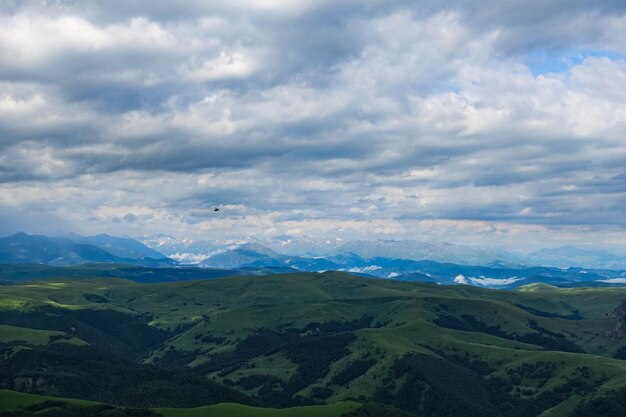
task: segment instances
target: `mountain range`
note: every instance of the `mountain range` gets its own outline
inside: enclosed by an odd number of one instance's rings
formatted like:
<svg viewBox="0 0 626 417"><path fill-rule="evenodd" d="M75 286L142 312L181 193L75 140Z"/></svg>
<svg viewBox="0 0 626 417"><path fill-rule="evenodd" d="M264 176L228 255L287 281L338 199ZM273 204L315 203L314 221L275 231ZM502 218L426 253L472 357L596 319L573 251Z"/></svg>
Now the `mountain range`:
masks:
<svg viewBox="0 0 626 417"><path fill-rule="evenodd" d="M0 263L35 263L53 265L71 265L87 263L118 263L142 265L148 266L173 265L177 263L162 254L133 239L121 238L103 234L95 236L89 236L69 235L65 237L49 237L41 235L31 235L21 232L10 236L0 238Z"/></svg>
<svg viewBox="0 0 626 417"><path fill-rule="evenodd" d="M425 260L402 259L379 256L365 258L351 252L320 258L311 258L283 255L258 244L251 243L242 245L230 250L211 256L200 263L202 267L223 269L273 267L291 268L294 272L299 271L317 272L329 270L345 271L357 275L408 281L430 282L440 284L460 284L499 288L515 288L537 282L560 286L626 284L626 272L619 270L585 269L578 267L563 268L534 266L511 265L495 262L484 265L466 265Z"/></svg>
<svg viewBox="0 0 626 417"><path fill-rule="evenodd" d="M295 237L285 235L262 239L253 238L225 241L216 241L188 239L176 239L170 236L158 235L140 239L143 244L164 254L184 264L199 264L215 255L251 245L257 248L264 247L260 252L269 249L278 254L297 257L330 259L334 256L351 253L366 259L378 257L413 260L428 260L445 263L453 263L463 265L480 265L499 264L511 266L546 266L562 268L574 267L598 269L626 269L626 256L621 256L605 251L583 249L571 246L564 246L557 248L543 248L527 254L518 253L501 249L479 248L449 243L429 242L422 242L410 240L365 240L347 241L340 239L316 239L305 236Z"/></svg>
<svg viewBox="0 0 626 417"><path fill-rule="evenodd" d="M626 285L626 269L584 268L580 266L559 267L545 266L531 266L498 260L488 262L491 257L485 257L473 265L424 259L406 259L419 256L417 250L428 248L426 244L414 244L391 241L359 242L344 242L335 247L337 252L317 257L282 254L257 242L229 242L196 264L185 264L166 257L158 251L130 238L121 238L108 235L49 237L20 233L0 239L0 264L41 264L49 266L69 266L111 264L111 269L94 266L78 269L75 275L127 278L141 282L159 282L209 278L238 275L264 275L274 273L342 271L361 276L391 279L401 281L427 282L448 285L455 284L504 289L511 289L534 283L543 283L561 287ZM562 251L545 250L537 253L536 258L563 255L573 251L581 258L587 254L609 258L610 254L585 251L573 248ZM0 279L13 282L20 273L19 268L0 268ZM28 272L40 278L60 277L64 275L54 268ZM460 254L465 247L454 245L438 245L444 249L439 258L444 259L446 254ZM469 251L465 254L482 255L479 250ZM395 253L408 258L393 257ZM130 270L122 265L137 267Z"/></svg>
<svg viewBox="0 0 626 417"><path fill-rule="evenodd" d="M425 259L441 262L447 262L471 265L484 264L495 261L511 263L519 263L520 259L514 254L502 251L489 250L448 243L432 243L409 240L363 240L347 241L340 239L316 239L305 236L295 237L285 235L262 239L254 238L226 241L216 241L185 239L180 240L168 236L158 235L141 239L144 244L163 253L172 258L184 263L199 263L203 260L221 252L235 249L244 245L260 245L277 253L284 255L313 258L327 257L344 253L353 253L363 258L382 257L417 260Z"/></svg>
<svg viewBox="0 0 626 417"><path fill-rule="evenodd" d="M570 267L595 268L612 269L626 269L626 257L616 255L607 251L595 250L587 250L571 246L563 246L558 248L541 249L531 253L526 258L526 262L530 264L539 265L545 265L565 268Z"/></svg>

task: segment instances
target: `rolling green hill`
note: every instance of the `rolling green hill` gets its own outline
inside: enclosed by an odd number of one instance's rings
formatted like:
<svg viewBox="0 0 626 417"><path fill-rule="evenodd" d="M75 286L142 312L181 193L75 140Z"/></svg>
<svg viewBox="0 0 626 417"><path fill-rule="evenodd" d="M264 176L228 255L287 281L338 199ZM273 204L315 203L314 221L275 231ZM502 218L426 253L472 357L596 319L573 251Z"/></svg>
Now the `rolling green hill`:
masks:
<svg viewBox="0 0 626 417"><path fill-rule="evenodd" d="M151 283L205 279L238 275L246 275L238 271L192 268L153 268L134 265L122 264L93 263L69 266L55 266L36 264L0 264L0 283L4 282L7 285L34 280L82 279L89 278L121 278L138 282Z"/></svg>
<svg viewBox="0 0 626 417"><path fill-rule="evenodd" d="M47 280L0 287L0 388L55 397L76 398L121 406L148 409L165 416L244 415L240 410L285 409L270 415L298 416L327 415L363 416L374 415L455 416L568 416L591 415L601 408L607 416L625 414L626 370L626 308L626 288L580 288L562 289L536 284L513 291L495 291L466 286L445 286L359 278L344 273L330 272L145 284L118 279ZM245 415L267 415L261 411Z"/></svg>

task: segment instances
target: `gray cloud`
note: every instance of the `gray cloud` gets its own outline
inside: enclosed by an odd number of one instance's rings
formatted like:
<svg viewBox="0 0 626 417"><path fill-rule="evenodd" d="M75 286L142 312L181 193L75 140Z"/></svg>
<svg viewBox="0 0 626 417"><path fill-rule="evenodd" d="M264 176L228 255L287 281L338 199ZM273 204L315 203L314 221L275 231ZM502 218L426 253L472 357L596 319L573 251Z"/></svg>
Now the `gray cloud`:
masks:
<svg viewBox="0 0 626 417"><path fill-rule="evenodd" d="M43 216L78 229L142 234L157 232L194 236L286 233L445 239L479 243L516 236L530 245L538 241L597 240L598 245L624 245L626 190L624 179L626 116L626 64L622 40L626 34L626 5L621 1L451 1L391 2L324 1L226 2L79 2L59 1L5 1L0 7L0 207L9 219L0 229L41 228ZM225 206L223 218L210 217L214 205Z"/></svg>

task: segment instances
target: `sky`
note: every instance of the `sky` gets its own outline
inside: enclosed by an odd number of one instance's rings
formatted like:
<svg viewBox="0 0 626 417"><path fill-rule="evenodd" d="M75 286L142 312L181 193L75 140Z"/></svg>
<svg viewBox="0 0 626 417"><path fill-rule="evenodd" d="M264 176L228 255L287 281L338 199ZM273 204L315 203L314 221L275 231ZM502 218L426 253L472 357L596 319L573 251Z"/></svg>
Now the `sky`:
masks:
<svg viewBox="0 0 626 417"><path fill-rule="evenodd" d="M21 1L5 0L0 3L0 236L16 232L55 234L69 231L84 234L108 233L136 237L163 233L180 238L225 239L279 235L368 239L410 239L527 250L569 244L607 249L626 254L626 4L623 0L439 0L435 1L351 0L232 0L228 1L74 0Z"/></svg>

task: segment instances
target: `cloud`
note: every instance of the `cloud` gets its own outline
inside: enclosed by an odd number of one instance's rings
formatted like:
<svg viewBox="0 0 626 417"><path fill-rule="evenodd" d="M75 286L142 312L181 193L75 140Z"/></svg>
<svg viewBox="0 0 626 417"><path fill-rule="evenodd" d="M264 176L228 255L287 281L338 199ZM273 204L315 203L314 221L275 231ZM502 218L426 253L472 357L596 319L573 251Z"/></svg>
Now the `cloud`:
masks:
<svg viewBox="0 0 626 417"><path fill-rule="evenodd" d="M162 232L183 236L268 234L282 232L368 237L428 238L479 244L516 240L516 245L527 248L546 242L593 242L620 247L626 222L622 213L626 198L624 131L626 127L626 52L621 41L626 33L626 7L623 2L519 1L477 3L468 1L376 2L279 1L264 3L241 1L219 4L193 1L173 2L70 2L6 2L0 8L0 204L5 210L59 218L79 229L143 234ZM224 218L213 218L207 208L224 204ZM29 224L22 219L2 226L6 232Z"/></svg>
<svg viewBox="0 0 626 417"><path fill-rule="evenodd" d="M460 274L456 276L453 280L456 284L471 285L481 286L488 287L500 287L512 284L518 281L524 279L522 278L513 277L507 278L489 278L481 276L482 277L466 277Z"/></svg>
<svg viewBox="0 0 626 417"><path fill-rule="evenodd" d="M509 278L502 278L498 279L494 278L479 277L471 277L469 279L472 284L476 285L492 287L496 287L509 285L514 283L524 278L511 277Z"/></svg>
<svg viewBox="0 0 626 417"><path fill-rule="evenodd" d="M626 284L626 278L610 278L612 279L600 280L596 280L599 282L609 283L618 284Z"/></svg>
<svg viewBox="0 0 626 417"><path fill-rule="evenodd" d="M471 283L462 275L460 274L456 276L453 281L456 283L461 284L468 285Z"/></svg>

